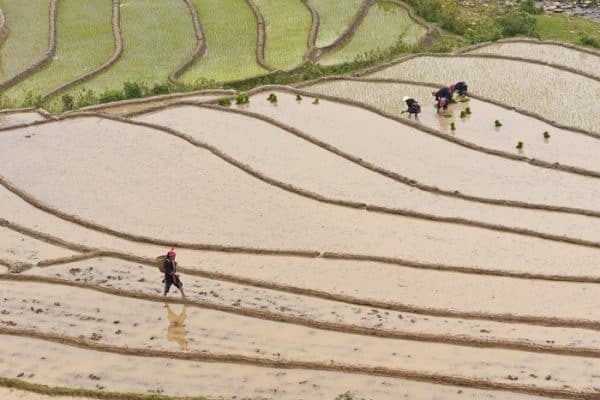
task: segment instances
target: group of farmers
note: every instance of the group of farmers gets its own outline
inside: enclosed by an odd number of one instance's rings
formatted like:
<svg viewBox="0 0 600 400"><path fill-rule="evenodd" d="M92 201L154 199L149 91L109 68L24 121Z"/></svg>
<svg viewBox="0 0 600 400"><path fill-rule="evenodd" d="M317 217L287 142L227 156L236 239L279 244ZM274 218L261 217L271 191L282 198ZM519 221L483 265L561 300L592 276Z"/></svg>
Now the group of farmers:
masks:
<svg viewBox="0 0 600 400"><path fill-rule="evenodd" d="M445 86L436 91L433 91L432 94L435 98L437 111L438 115L443 110L447 109L455 93L457 93L459 97L463 97L467 95L467 90L468 88L466 82L461 81L449 86ZM413 98L406 96L402 99L406 104L408 108L402 113L409 113L409 119L413 115L417 117L421 110L420 104Z"/></svg>

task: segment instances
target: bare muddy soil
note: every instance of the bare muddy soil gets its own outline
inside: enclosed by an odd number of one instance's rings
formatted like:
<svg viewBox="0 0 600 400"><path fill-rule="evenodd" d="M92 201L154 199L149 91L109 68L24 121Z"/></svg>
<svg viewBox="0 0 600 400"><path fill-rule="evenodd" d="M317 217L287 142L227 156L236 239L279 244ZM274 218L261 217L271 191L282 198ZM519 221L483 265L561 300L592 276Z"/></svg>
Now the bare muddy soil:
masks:
<svg viewBox="0 0 600 400"><path fill-rule="evenodd" d="M41 121L45 119L42 115L36 112L20 112L18 113L0 113L0 128L5 128L22 124L29 123L37 121Z"/></svg>
<svg viewBox="0 0 600 400"><path fill-rule="evenodd" d="M394 379L298 369L287 370L217 363L207 363L120 355L86 350L38 340L7 336L3 336L0 342L0 373L4 376L16 377L20 375L29 381L53 385L77 387L95 390L165 394L182 396L203 394L212 397L252 399L332 399L342 391L349 391L360 397L369 396L379 399L431 399L432 395L440 398L453 400L464 399L533 400L539 397L501 392L492 392ZM77 371L69 369L69 365L78 365ZM163 374L166 368L172 373Z"/></svg>
<svg viewBox="0 0 600 400"><path fill-rule="evenodd" d="M76 253L61 247L51 245L47 243L40 241L5 228L0 228L0 258L15 261L34 264L44 259L55 258L70 256Z"/></svg>

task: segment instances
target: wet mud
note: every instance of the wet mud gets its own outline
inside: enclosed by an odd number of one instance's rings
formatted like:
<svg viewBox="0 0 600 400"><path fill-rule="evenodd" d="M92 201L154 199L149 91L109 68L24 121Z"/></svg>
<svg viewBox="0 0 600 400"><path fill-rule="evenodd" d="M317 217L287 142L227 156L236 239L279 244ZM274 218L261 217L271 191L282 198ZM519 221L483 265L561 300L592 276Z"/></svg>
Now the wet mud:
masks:
<svg viewBox="0 0 600 400"><path fill-rule="evenodd" d="M8 229L0 227L0 258L26 263L34 264L44 259L71 256L74 252L64 248L48 244L30 237Z"/></svg>
<svg viewBox="0 0 600 400"><path fill-rule="evenodd" d="M44 116L36 112L23 112L19 113L0 113L0 128L5 128L33 122L38 121L42 121L45 119Z"/></svg>

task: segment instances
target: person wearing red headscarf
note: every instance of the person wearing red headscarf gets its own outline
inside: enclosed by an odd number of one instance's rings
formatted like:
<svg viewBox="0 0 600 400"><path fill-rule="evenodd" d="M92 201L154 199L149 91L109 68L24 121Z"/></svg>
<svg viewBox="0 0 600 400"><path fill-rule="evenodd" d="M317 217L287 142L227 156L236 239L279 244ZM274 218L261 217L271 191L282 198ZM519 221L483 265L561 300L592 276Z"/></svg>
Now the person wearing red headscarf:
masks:
<svg viewBox="0 0 600 400"><path fill-rule="evenodd" d="M167 252L167 257L165 258L164 267L165 275L164 280L165 284L164 291L164 297L168 294L171 284L178 288L183 298L185 298L185 294L183 288L183 284L181 281L177 272L177 263L175 260L176 254L173 248Z"/></svg>

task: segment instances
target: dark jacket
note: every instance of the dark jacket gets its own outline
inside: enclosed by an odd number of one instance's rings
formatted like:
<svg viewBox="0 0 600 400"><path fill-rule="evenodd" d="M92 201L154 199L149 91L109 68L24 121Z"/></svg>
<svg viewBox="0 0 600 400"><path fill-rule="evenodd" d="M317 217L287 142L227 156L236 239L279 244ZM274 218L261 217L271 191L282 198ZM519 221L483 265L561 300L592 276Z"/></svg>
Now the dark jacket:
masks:
<svg viewBox="0 0 600 400"><path fill-rule="evenodd" d="M165 265L165 275L172 275L176 272L177 262L173 260L171 260L168 256L165 260L164 267Z"/></svg>
<svg viewBox="0 0 600 400"><path fill-rule="evenodd" d="M442 98L446 98L449 102L452 97L452 93L449 87L441 87L435 94L436 101Z"/></svg>

